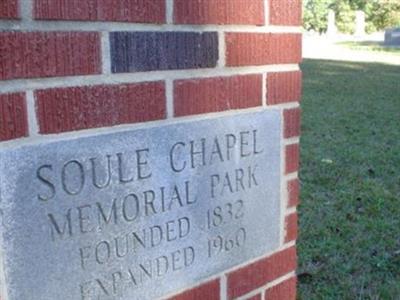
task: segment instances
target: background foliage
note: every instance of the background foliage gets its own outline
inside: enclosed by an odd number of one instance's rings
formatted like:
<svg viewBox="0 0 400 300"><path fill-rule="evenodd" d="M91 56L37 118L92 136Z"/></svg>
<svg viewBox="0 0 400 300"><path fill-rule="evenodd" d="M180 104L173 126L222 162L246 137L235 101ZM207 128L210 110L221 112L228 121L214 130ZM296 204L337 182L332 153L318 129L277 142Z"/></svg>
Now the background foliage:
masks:
<svg viewBox="0 0 400 300"><path fill-rule="evenodd" d="M327 20L328 10L331 9L335 12L336 18L336 24L339 31L345 33L353 33L355 29L355 11L360 10L364 11L366 15L366 28L367 32L372 32L382 30L386 28L400 25L400 0L303 0L304 12L304 17L303 22L306 30L313 30L321 33L327 31Z"/></svg>

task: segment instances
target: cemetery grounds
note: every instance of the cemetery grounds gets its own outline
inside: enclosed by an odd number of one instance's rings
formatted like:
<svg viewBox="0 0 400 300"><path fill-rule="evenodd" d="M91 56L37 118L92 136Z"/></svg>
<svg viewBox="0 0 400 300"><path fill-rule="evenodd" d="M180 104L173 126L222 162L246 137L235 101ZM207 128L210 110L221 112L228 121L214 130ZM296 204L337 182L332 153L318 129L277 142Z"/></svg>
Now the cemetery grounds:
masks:
<svg viewBox="0 0 400 300"><path fill-rule="evenodd" d="M393 60L393 64L386 63L340 61L313 59L305 59L302 65L304 80L302 107L301 167L300 177L301 181L300 230L298 243L299 259L299 299L400 299L400 64L400 56L397 56L398 62Z"/></svg>

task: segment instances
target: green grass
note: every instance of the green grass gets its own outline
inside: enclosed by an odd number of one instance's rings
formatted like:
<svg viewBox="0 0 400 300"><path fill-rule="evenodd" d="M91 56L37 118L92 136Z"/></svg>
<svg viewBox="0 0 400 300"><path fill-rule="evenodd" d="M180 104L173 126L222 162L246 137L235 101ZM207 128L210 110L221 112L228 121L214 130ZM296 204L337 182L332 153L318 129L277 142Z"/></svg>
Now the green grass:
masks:
<svg viewBox="0 0 400 300"><path fill-rule="evenodd" d="M360 42L341 42L337 44L342 45L353 50L358 50L373 51L391 53L391 54L400 55L400 47L392 46L386 46L379 42L371 41L364 41Z"/></svg>
<svg viewBox="0 0 400 300"><path fill-rule="evenodd" d="M302 67L304 77L303 112L301 147L301 193L302 203L299 208L300 222L300 234L298 242L299 260L299 299L400 299L400 68L396 66L370 63L356 63L315 60L305 60Z"/></svg>

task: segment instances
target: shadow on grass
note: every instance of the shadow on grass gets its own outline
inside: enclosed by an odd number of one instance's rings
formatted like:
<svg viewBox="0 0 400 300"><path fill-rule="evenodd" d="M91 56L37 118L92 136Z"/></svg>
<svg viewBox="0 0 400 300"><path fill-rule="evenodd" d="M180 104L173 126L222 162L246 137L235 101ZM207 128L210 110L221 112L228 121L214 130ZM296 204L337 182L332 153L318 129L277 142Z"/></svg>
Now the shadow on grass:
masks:
<svg viewBox="0 0 400 300"><path fill-rule="evenodd" d="M369 51L388 52L394 54L399 54L400 56L400 46L385 45L384 42L374 41L359 41L355 42L349 41L345 41L347 42L339 42L338 45L341 45L349 48L355 50L365 50Z"/></svg>
<svg viewBox="0 0 400 300"><path fill-rule="evenodd" d="M304 81L303 100L302 104L303 116L301 147L301 158L302 162L300 176L302 187L301 197L302 203L299 208L300 222L300 233L298 242L299 256L299 299L399 299L400 289L400 66L372 63L362 63L316 60L305 60L302 66Z"/></svg>

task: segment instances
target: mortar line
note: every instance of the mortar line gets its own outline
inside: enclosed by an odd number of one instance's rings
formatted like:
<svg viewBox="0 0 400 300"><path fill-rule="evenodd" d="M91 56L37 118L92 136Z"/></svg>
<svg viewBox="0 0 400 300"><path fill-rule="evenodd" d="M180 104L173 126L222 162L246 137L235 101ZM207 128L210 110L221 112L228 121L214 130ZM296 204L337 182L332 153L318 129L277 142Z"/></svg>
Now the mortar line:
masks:
<svg viewBox="0 0 400 300"><path fill-rule="evenodd" d="M174 95L173 88L174 90L173 84L173 80L171 79L166 79L165 82L166 103L166 115L167 119L175 118L174 117Z"/></svg>
<svg viewBox="0 0 400 300"><path fill-rule="evenodd" d="M271 0L264 0L264 16L265 26L269 26L270 20L270 19L269 12L270 14L269 7L269 1Z"/></svg>
<svg viewBox="0 0 400 300"><path fill-rule="evenodd" d="M300 139L298 137L296 138L285 139L283 142L284 145L286 146L290 145L299 144Z"/></svg>
<svg viewBox="0 0 400 300"><path fill-rule="evenodd" d="M226 51L225 36L225 32L221 30L219 31L218 32L218 50L219 52L218 67L222 68L225 67L226 63Z"/></svg>
<svg viewBox="0 0 400 300"><path fill-rule="evenodd" d="M33 18L34 9L33 4L33 0L20 0L19 3L19 8L21 19L20 23L31 23ZM2 23L0 21L0 29L1 27Z"/></svg>
<svg viewBox="0 0 400 300"><path fill-rule="evenodd" d="M262 26L246 25L216 25L210 24L206 25L194 24L174 24L170 23L162 24L133 23L123 22L78 21L60 20L32 20L31 10L24 3L28 4L32 0L24 0L21 4L21 8L25 13L25 17L21 20L0 20L0 30L40 31L116 31L191 31L195 32L216 31L222 30L231 32L280 33L287 33L302 34L302 28L298 26L272 26L266 25ZM169 16L165 16L169 19L172 18L173 11L168 11Z"/></svg>
<svg viewBox="0 0 400 300"><path fill-rule="evenodd" d="M105 75L110 75L111 73L111 63L110 44L109 33L107 32L101 32L101 53L102 69L102 73Z"/></svg>
<svg viewBox="0 0 400 300"><path fill-rule="evenodd" d="M285 219L285 212L288 200L287 197L285 174L286 150L285 152L286 145L285 145L283 136L284 134L284 124L283 109L281 109L281 129L280 144L281 148L280 163L280 169L281 167L280 176L280 227L279 225L280 231L279 241L280 245L284 245L285 231Z"/></svg>
<svg viewBox="0 0 400 300"><path fill-rule="evenodd" d="M37 117L36 115L35 102L34 94L32 90L27 90L26 93L27 113L28 121L29 135L30 137L34 137L39 135L39 127Z"/></svg>
<svg viewBox="0 0 400 300"><path fill-rule="evenodd" d="M300 142L300 137L297 136L297 137L288 138L284 139L284 144L287 145L298 143Z"/></svg>
<svg viewBox="0 0 400 300"><path fill-rule="evenodd" d="M292 214L297 212L297 210L296 206L292 207L286 209L286 213L285 215L286 217Z"/></svg>
<svg viewBox="0 0 400 300"><path fill-rule="evenodd" d="M237 298L234 299L237 300L246 300L249 298L261 293L262 298L261 299L263 300L265 297L266 291L271 288L279 284L296 276L296 272L292 271L272 281L271 281L264 285L248 293Z"/></svg>
<svg viewBox="0 0 400 300"><path fill-rule="evenodd" d="M227 300L227 278L226 274L222 274L221 278L220 279L220 300Z"/></svg>
<svg viewBox="0 0 400 300"><path fill-rule="evenodd" d="M298 179L298 172L292 172L294 173L286 174L285 176L285 180L289 181L294 179Z"/></svg>
<svg viewBox="0 0 400 300"><path fill-rule="evenodd" d="M165 2L166 8L166 24L173 24L174 22L174 7L173 0L166 0L166 4Z"/></svg>
<svg viewBox="0 0 400 300"><path fill-rule="evenodd" d="M263 107L267 107L267 75L268 74L264 73L262 75L262 103Z"/></svg>
<svg viewBox="0 0 400 300"><path fill-rule="evenodd" d="M157 71L128 73L106 74L83 75L59 77L24 79L17 79L1 81L0 86L1 91L5 93L9 92L24 91L28 89L42 89L60 87L71 87L92 85L134 83L153 81L160 81L168 79L176 80L183 79L187 79L202 78L254 74L272 71L277 72L291 70L298 68L297 64L285 64L281 65L247 66L246 67L214 68Z"/></svg>

